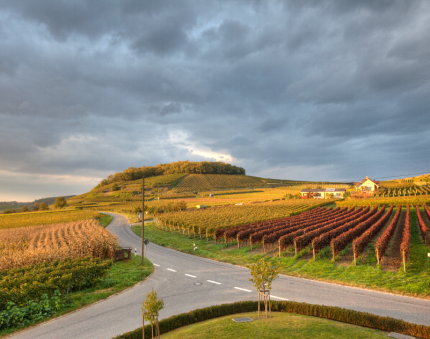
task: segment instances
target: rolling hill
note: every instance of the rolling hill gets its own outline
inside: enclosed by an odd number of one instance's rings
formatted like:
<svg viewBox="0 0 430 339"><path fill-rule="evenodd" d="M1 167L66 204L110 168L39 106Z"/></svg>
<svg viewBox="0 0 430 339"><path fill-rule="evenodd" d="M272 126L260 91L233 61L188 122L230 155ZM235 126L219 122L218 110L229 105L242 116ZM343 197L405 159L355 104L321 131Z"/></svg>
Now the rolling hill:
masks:
<svg viewBox="0 0 430 339"><path fill-rule="evenodd" d="M272 188L277 187L310 184L325 184L321 182L271 179L245 175L245 169L218 162L211 163L207 162L198 163L186 162L175 162L177 163L158 165L153 167L131 168L111 175L90 191L67 200L71 205L90 206L94 204L130 201L137 201L141 199L142 185L141 177L145 172L145 194L147 199L166 199L188 197L206 196L215 191L244 190L251 190L261 188ZM164 174L157 175L160 171L164 171ZM180 172L182 170L187 172Z"/></svg>

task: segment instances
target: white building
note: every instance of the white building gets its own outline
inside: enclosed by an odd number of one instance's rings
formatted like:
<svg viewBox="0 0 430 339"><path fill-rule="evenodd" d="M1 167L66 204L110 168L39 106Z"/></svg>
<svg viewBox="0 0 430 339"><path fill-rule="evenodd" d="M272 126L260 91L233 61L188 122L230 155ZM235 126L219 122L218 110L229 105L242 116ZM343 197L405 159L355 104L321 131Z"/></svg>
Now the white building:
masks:
<svg viewBox="0 0 430 339"><path fill-rule="evenodd" d="M375 181L371 179L366 176L364 179L357 183L355 185L358 190L368 192L373 192L377 191L380 186L380 185L379 181Z"/></svg>
<svg viewBox="0 0 430 339"><path fill-rule="evenodd" d="M301 190L301 197L304 198L324 199L333 198L343 198L346 191L346 189L344 188L321 188L319 189L305 189Z"/></svg>

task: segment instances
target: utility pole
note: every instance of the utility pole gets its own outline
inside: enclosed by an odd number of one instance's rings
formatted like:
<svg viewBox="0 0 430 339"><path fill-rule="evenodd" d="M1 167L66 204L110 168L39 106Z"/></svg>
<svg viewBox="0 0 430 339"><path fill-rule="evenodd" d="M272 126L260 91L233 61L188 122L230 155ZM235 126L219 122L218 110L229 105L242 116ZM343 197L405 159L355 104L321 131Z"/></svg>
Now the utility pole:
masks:
<svg viewBox="0 0 430 339"><path fill-rule="evenodd" d="M145 186L145 179L143 175L142 180L142 223L141 238L142 244L141 242L142 252L142 256L141 254L142 260L142 264L144 264L144 248L145 244L144 233L144 224L145 206L144 204L145 200L145 190L144 192Z"/></svg>

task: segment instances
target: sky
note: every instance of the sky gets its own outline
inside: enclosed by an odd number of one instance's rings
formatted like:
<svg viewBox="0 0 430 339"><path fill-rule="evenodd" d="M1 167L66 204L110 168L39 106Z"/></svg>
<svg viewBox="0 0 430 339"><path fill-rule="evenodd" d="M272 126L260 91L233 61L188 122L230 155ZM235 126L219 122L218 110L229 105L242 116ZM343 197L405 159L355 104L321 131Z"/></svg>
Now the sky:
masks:
<svg viewBox="0 0 430 339"><path fill-rule="evenodd" d="M46 0L30 1L0 0L0 200L26 201L43 197L84 193L108 175L128 168L182 160L199 161L224 161L246 168L247 174L283 179L354 181L367 176L378 179L430 172L430 0L251 1L247 0L216 1L110 0Z"/></svg>

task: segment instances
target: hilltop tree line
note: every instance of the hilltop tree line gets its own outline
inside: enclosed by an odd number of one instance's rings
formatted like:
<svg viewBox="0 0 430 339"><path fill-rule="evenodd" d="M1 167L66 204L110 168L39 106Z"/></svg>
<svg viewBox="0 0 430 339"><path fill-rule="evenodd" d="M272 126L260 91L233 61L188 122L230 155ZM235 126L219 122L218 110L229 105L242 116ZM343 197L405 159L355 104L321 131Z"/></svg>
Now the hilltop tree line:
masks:
<svg viewBox="0 0 430 339"><path fill-rule="evenodd" d="M8 209L3 212L3 214L22 213L36 211L46 211L50 210L48 203L41 199L33 203L27 205L23 205L18 209ZM55 209L59 209L63 208L67 206L67 202L65 198L66 197L56 197L53 206Z"/></svg>
<svg viewBox="0 0 430 339"><path fill-rule="evenodd" d="M120 181L131 181L149 177L171 174L227 174L244 175L246 169L222 162L201 162L179 161L166 164L160 164L155 166L131 167L121 172L111 175L106 179L102 180L98 186L101 186Z"/></svg>

